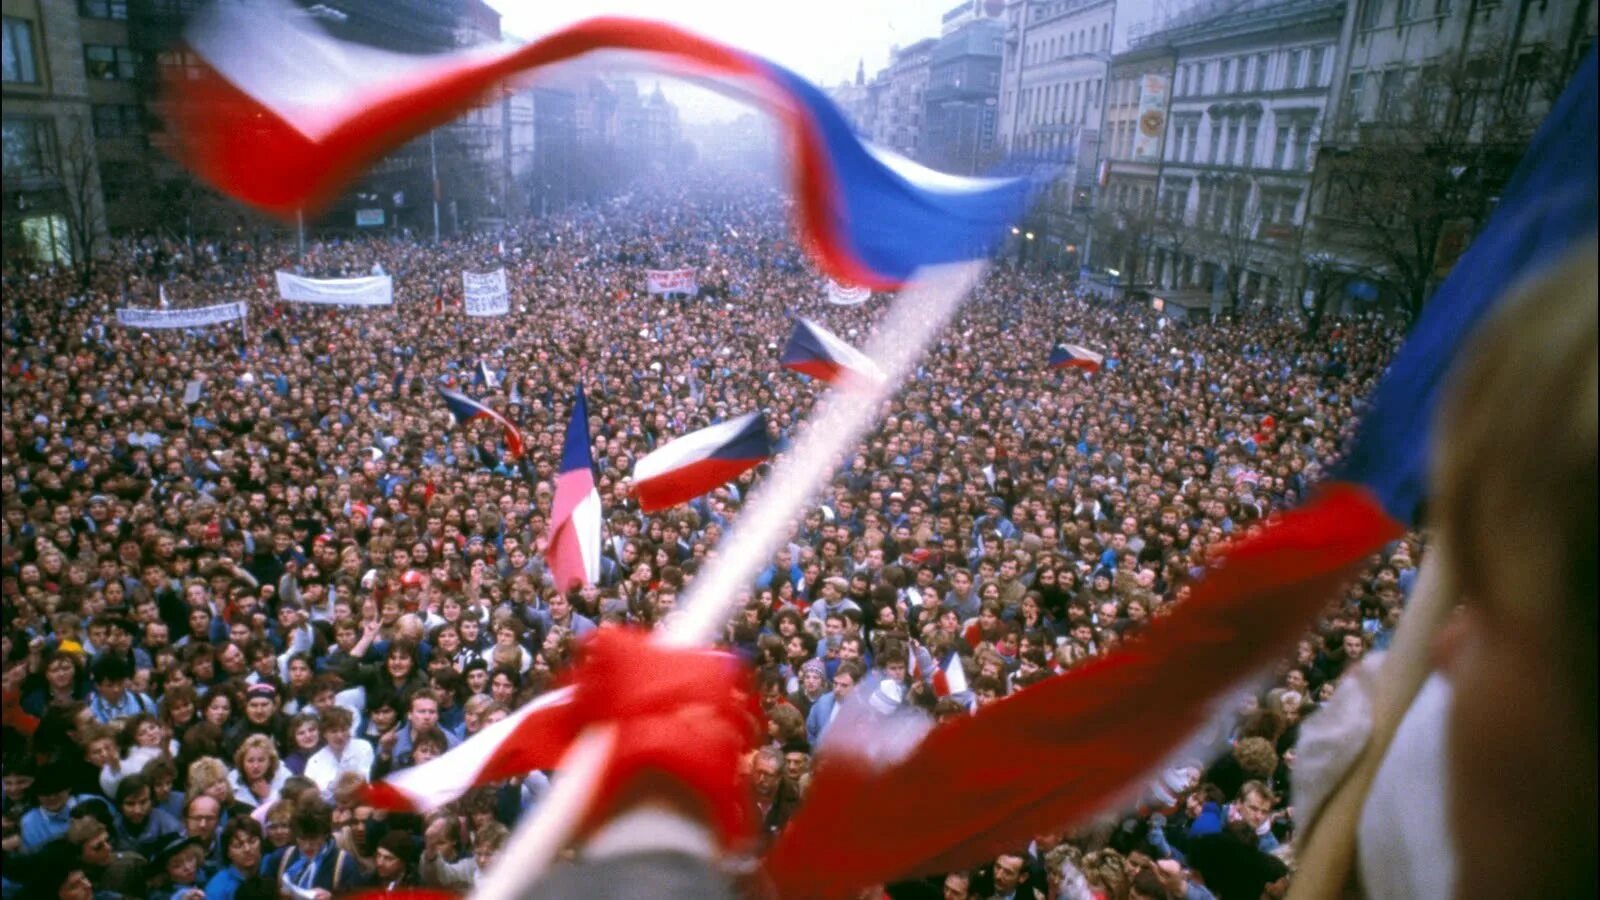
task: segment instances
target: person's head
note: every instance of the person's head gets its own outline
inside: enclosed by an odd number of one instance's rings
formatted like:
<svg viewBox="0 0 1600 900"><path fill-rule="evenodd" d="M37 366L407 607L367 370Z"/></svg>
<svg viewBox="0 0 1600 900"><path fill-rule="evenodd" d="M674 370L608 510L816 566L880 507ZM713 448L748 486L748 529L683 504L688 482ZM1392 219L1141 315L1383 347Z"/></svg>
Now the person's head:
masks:
<svg viewBox="0 0 1600 900"><path fill-rule="evenodd" d="M318 716L308 712L301 712L292 717L289 726L290 752L299 752L308 755L318 749L320 742L320 725Z"/></svg>
<svg viewBox="0 0 1600 900"><path fill-rule="evenodd" d="M209 844L217 829L222 811L222 804L214 797L206 793L192 792L186 798L184 810L184 819L185 833Z"/></svg>
<svg viewBox="0 0 1600 900"><path fill-rule="evenodd" d="M235 816L230 819L221 832L221 844L229 863L241 872L252 874L258 871L263 855L263 846L264 834L262 825L249 816Z"/></svg>
<svg viewBox="0 0 1600 900"><path fill-rule="evenodd" d="M833 681L833 692L837 701L841 702L850 696L865 674L865 669L857 662L847 662L839 665L835 673Z"/></svg>
<svg viewBox="0 0 1600 900"><path fill-rule="evenodd" d="M414 842L408 831L396 830L385 834L374 854L374 862L377 879L385 884L402 879L412 864L414 853Z"/></svg>
<svg viewBox="0 0 1600 900"><path fill-rule="evenodd" d="M773 747L767 746L757 750L752 762L751 774L756 795L761 799L769 800L776 795L783 778L784 761L781 753Z"/></svg>
<svg viewBox="0 0 1600 900"><path fill-rule="evenodd" d="M413 693L409 699L407 717L413 736L436 729L439 721L439 697L432 689L423 688Z"/></svg>
<svg viewBox="0 0 1600 900"><path fill-rule="evenodd" d="M1538 280L1516 289L1476 331L1453 373L1435 430L1429 520L1438 530L1444 595L1463 609L1439 637L1437 655L1454 688L1444 754L1449 763L1450 816L1458 864L1457 882L1480 896L1577 896L1594 894L1597 838L1597 676L1596 623L1597 369L1596 254L1591 236Z"/></svg>
<svg viewBox="0 0 1600 900"><path fill-rule="evenodd" d="M1008 895L1014 892L1024 880L1025 868L1025 861L1022 855L1014 853L1004 853L996 858L993 867L995 894Z"/></svg>
<svg viewBox="0 0 1600 900"><path fill-rule="evenodd" d="M352 712L344 707L336 705L320 712L317 719L321 737L335 753L342 753L349 744L354 720Z"/></svg>
<svg viewBox="0 0 1600 900"><path fill-rule="evenodd" d="M509 831L504 825L494 821L490 821L477 828L474 833L473 850L474 859L480 876L490 867L495 857L503 848L509 837Z"/></svg>
<svg viewBox="0 0 1600 900"><path fill-rule="evenodd" d="M303 856L314 857L319 852L331 833L331 809L318 798L309 798L303 802L295 804L295 809L290 824L294 845Z"/></svg>
<svg viewBox="0 0 1600 900"><path fill-rule="evenodd" d="M967 872L954 872L946 875L942 884L942 892L943 900L971 900L971 875Z"/></svg>
<svg viewBox="0 0 1600 900"><path fill-rule="evenodd" d="M246 738L235 751L234 762L241 782L250 783L273 780L277 772L279 760L274 742L268 735L254 734Z"/></svg>
<svg viewBox="0 0 1600 900"><path fill-rule="evenodd" d="M258 726L265 726L271 723L277 711L278 697L276 689L270 683L257 683L247 688L245 703L245 718L251 723Z"/></svg>
<svg viewBox="0 0 1600 900"><path fill-rule="evenodd" d="M152 790L146 774L141 772L127 775L118 783L115 797L119 814L132 832L143 828L145 822L149 819L153 806Z"/></svg>
<svg viewBox="0 0 1600 900"><path fill-rule="evenodd" d="M68 842L78 848L80 860L89 871L102 871L113 862L114 852L109 829L104 823L91 816L75 817L69 825L66 836Z"/></svg>
<svg viewBox="0 0 1600 900"><path fill-rule="evenodd" d="M182 835L174 835L156 852L153 861L156 874L165 877L169 884L175 887L196 887L205 851L201 842L194 838Z"/></svg>
<svg viewBox="0 0 1600 900"><path fill-rule="evenodd" d="M1271 819L1275 800L1269 788L1261 781L1246 781L1240 789L1236 805L1240 819L1253 829L1260 829Z"/></svg>

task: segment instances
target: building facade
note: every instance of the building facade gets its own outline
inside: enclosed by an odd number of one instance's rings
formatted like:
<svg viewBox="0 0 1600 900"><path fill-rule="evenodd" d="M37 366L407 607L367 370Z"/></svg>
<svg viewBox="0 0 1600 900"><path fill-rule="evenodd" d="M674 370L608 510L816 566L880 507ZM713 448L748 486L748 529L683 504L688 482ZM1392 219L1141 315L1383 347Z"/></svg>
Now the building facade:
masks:
<svg viewBox="0 0 1600 900"><path fill-rule="evenodd" d="M87 54L85 42L83 24L89 24L91 40L109 40L97 32L96 23L85 23L72 5L41 0L5 0L3 7L3 120L4 237L6 252L64 266L93 253L106 228L94 134L95 105L91 100L88 68L94 61L101 78L133 74L120 66L115 51L105 64ZM114 30L116 22L108 20L104 26Z"/></svg>
<svg viewBox="0 0 1600 900"><path fill-rule="evenodd" d="M998 104L1004 25L999 19L974 15L970 20L940 37L931 52L925 114L926 132L921 161L933 168L957 174L976 174L995 160L997 148ZM956 9L970 14L970 2Z"/></svg>
<svg viewBox="0 0 1600 900"><path fill-rule="evenodd" d="M1024 226L1019 254L1046 265L1077 268L1089 233L1105 91L1116 6L1115 0L1012 0L1006 7L1007 26L1000 96L1000 140L1010 159L1023 161L1052 178L1050 187Z"/></svg>
<svg viewBox="0 0 1600 900"><path fill-rule="evenodd" d="M1297 283L1301 237L1311 185L1314 150L1323 128L1345 9L1344 0L1248 0L1230 11L1152 35L1139 45L1141 49L1165 48L1172 58L1171 96L1161 156L1150 279L1163 290L1209 292L1213 311L1252 301L1284 302Z"/></svg>
<svg viewBox="0 0 1600 900"><path fill-rule="evenodd" d="M1596 9L1588 0L1493 2L1486 0L1348 0L1330 92L1328 123L1317 155L1315 213L1305 235L1305 302L1316 304L1382 300L1419 310L1485 221L1538 123L1596 40Z"/></svg>
<svg viewBox="0 0 1600 900"><path fill-rule="evenodd" d="M1159 222L1155 217L1159 193L1176 56L1171 47L1159 43L1117 54L1109 65L1102 126L1093 235L1089 257L1090 278L1102 286L1105 293L1115 294L1124 289L1141 289L1154 283L1153 244Z"/></svg>
<svg viewBox="0 0 1600 900"><path fill-rule="evenodd" d="M871 137L874 143L913 159L921 159L925 112L925 97L929 82L931 54L937 40L930 38L892 51L890 64L876 79L881 85L877 92L876 112Z"/></svg>

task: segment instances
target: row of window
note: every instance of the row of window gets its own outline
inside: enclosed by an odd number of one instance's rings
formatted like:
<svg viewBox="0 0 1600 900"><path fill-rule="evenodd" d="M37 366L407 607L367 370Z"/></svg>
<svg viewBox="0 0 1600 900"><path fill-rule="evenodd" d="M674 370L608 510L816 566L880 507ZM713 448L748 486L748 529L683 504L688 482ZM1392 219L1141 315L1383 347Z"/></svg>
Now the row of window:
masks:
<svg viewBox="0 0 1600 900"><path fill-rule="evenodd" d="M1103 79L1095 78L1022 89L1020 111L1022 127L1029 127L1044 124L1083 124L1098 120L1098 108Z"/></svg>
<svg viewBox="0 0 1600 900"><path fill-rule="evenodd" d="M1329 71L1330 45L1320 45L1312 47L1302 47L1274 53L1260 53L1178 65L1174 95L1181 97L1233 94L1327 86L1331 75Z"/></svg>
<svg viewBox="0 0 1600 900"><path fill-rule="evenodd" d="M34 21L23 17L5 16L0 23L0 34L3 38L3 77L4 83L41 84L40 59L36 42ZM86 76L91 80L106 81L127 81L137 78L139 58L137 51L125 46L86 44L83 49ZM200 60L193 54L183 51L169 51L158 54L157 61L161 66L182 66L186 78L194 79L201 76ZM93 15L105 18L126 18L126 3L93 3L88 0L80 0L80 10L86 16Z"/></svg>
<svg viewBox="0 0 1600 900"><path fill-rule="evenodd" d="M1308 165L1313 138L1314 118L1310 116L1282 115L1275 119L1271 157L1263 162L1257 152L1261 118L1253 116L1212 117L1208 125L1207 152L1201 148L1202 116L1175 116L1169 127L1165 157L1168 162L1206 164L1250 168L1264 167L1283 170L1304 171ZM1131 129L1128 129L1127 146L1131 152ZM1114 141L1125 140L1119 132L1112 137Z"/></svg>
<svg viewBox="0 0 1600 900"><path fill-rule="evenodd" d="M1453 10L1453 0L1395 0L1393 17L1385 15L1387 0L1362 0L1358 16L1358 26L1363 29L1373 29L1389 25L1400 26L1419 19L1448 16Z"/></svg>
<svg viewBox="0 0 1600 900"><path fill-rule="evenodd" d="M1110 24L1103 24L1097 28L1093 27L1078 30L1071 33L1045 38L1041 37L1027 42L1024 54L1024 65L1029 66L1080 53L1095 52L1109 52L1111 45Z"/></svg>

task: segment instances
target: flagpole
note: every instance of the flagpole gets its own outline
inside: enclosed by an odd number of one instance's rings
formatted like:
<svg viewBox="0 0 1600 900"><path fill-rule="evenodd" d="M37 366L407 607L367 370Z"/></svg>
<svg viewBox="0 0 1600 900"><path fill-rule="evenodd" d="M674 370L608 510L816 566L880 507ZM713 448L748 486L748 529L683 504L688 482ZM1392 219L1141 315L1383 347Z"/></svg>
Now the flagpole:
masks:
<svg viewBox="0 0 1600 900"><path fill-rule="evenodd" d="M434 131L429 131L430 166L432 181L432 214L434 243L438 243L440 239L440 210L439 205L441 192L438 174Z"/></svg>
<svg viewBox="0 0 1600 900"><path fill-rule="evenodd" d="M967 296L987 265L981 260L922 269L902 293L867 351L886 375L881 381L861 382L830 392L819 406L821 412L754 495L711 565L689 584L682 612L669 620L659 640L668 646L688 648L714 641L745 587L787 536L790 522L832 475L835 462L873 425L883 404ZM501 856L516 863L491 867L473 895L481 900L515 900L538 881L574 833L600 783L616 734L615 724L587 728L564 754L551 790L533 816L523 819L508 841Z"/></svg>

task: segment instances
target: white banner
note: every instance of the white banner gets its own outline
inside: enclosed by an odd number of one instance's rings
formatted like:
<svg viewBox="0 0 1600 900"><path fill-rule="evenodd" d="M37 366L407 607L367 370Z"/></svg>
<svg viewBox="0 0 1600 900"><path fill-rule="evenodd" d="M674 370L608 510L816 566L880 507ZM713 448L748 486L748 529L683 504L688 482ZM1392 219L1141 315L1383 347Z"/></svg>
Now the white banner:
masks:
<svg viewBox="0 0 1600 900"><path fill-rule="evenodd" d="M119 324L126 327L151 330L199 327L241 320L247 315L247 304L242 301L187 309L150 309L120 308L116 310L116 317Z"/></svg>
<svg viewBox="0 0 1600 900"><path fill-rule="evenodd" d="M698 292L697 280L694 269L689 268L670 270L645 270L645 276L647 292L654 295L675 294L682 294L694 297Z"/></svg>
<svg viewBox="0 0 1600 900"><path fill-rule="evenodd" d="M1140 162L1155 162L1161 158L1163 143L1167 128L1167 113L1170 85L1167 75L1147 74L1141 79L1138 111L1132 153L1133 160Z"/></svg>
<svg viewBox="0 0 1600 900"><path fill-rule="evenodd" d="M486 273L463 272L464 310L467 316L482 317L506 315L509 311L509 304L506 271L502 268L494 272Z"/></svg>
<svg viewBox="0 0 1600 900"><path fill-rule="evenodd" d="M863 286L846 287L830 279L827 284L826 297L828 302L835 305L848 306L858 305L867 301L872 295L871 289Z"/></svg>
<svg viewBox="0 0 1600 900"><path fill-rule="evenodd" d="M311 279L278 270L276 277L280 298L287 301L327 305L364 307L393 305L392 279L389 275L335 279Z"/></svg>

